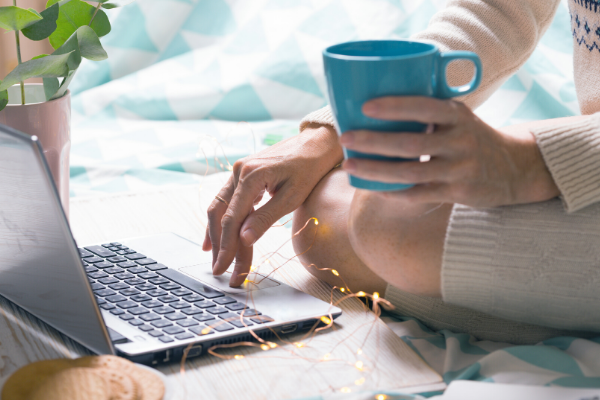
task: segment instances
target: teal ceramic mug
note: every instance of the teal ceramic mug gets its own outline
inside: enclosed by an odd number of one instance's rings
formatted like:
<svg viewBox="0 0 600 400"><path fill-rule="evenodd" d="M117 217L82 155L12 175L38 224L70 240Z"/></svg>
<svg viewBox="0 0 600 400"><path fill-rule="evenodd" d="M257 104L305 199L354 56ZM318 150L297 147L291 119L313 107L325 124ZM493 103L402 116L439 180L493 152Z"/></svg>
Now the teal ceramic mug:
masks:
<svg viewBox="0 0 600 400"><path fill-rule="evenodd" d="M362 105L370 99L387 96L428 96L442 99L465 95L473 91L479 86L482 73L481 61L475 53L463 51L440 52L435 45L419 42L400 40L376 40L343 43L329 47L323 51L324 66L328 87L329 98L339 134L352 130L364 129L391 132L424 132L426 128L424 124L408 121L387 121L368 118L362 112ZM472 81L463 86L450 87L446 79L446 70L449 63L456 60L470 60L475 66L475 73ZM350 184L356 188L380 191L390 191L406 189L414 185L395 183L387 183L363 179L350 175ZM345 158L365 158L395 161L405 161L408 159L387 157L375 154L367 154L344 149Z"/></svg>

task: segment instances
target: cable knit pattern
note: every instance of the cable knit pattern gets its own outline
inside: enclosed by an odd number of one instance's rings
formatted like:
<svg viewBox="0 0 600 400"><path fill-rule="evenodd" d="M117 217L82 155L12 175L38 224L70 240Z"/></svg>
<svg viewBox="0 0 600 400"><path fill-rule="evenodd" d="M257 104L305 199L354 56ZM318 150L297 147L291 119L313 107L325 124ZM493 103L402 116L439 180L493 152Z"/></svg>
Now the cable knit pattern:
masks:
<svg viewBox="0 0 600 400"><path fill-rule="evenodd" d="M600 199L600 112L578 123L545 128L532 131L536 138L538 145L546 163L562 195L567 211L574 212L586 207Z"/></svg>
<svg viewBox="0 0 600 400"><path fill-rule="evenodd" d="M303 118L300 124L300 131L303 131L310 123L314 123L324 125L328 125L335 126L335 121L330 107L328 106L323 108L315 111L309 114Z"/></svg>

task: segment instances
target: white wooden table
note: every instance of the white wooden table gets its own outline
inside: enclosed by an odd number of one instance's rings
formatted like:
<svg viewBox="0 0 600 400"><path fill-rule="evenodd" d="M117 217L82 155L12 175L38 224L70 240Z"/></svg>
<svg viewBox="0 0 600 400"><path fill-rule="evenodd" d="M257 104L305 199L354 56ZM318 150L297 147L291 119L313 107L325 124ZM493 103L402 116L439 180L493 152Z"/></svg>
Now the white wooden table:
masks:
<svg viewBox="0 0 600 400"><path fill-rule="evenodd" d="M179 363L159 367L176 391L175 399L268 399L299 398L349 390L392 389L441 382L441 377L432 370L398 337L356 299L350 299L340 304L344 314L334 323L334 328L318 334L302 348L276 341L281 347L266 352L256 348L240 348L234 353L245 355L242 360L223 360L210 355L189 360L185 365L185 371L181 373ZM164 232L174 232L198 243L202 243L205 227L205 211L226 177L220 174L205 179L202 187L190 186L144 193L111 195L88 198L76 198L71 201L71 223L75 238L81 244L120 240L125 238ZM76 357L87 353L86 349L3 299L0 304L0 378L5 377L23 365L37 360L64 357ZM297 260L292 260L276 273L275 278L329 302L331 294L330 287L309 275ZM273 228L255 246L255 258L274 250L289 239L289 231L284 228ZM275 268L294 254L290 243L280 250L281 257L271 257L271 262ZM357 361L363 361L362 371L355 366ZM298 340L300 336L286 338L292 342ZM338 291L334 296L334 300L342 297ZM357 354L359 347L363 354Z"/></svg>

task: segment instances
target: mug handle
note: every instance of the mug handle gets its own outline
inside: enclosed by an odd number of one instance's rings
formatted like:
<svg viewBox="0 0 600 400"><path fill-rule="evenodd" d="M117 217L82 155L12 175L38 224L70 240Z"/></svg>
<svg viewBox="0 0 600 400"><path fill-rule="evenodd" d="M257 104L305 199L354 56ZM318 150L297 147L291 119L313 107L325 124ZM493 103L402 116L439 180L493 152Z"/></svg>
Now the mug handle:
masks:
<svg viewBox="0 0 600 400"><path fill-rule="evenodd" d="M482 65L479 56L475 53L467 51L449 51L451 52L439 53L439 60L439 98L448 98L465 95L472 92L477 89L481 81L482 73ZM453 61L463 59L471 61L475 67L475 74L472 80L467 84L461 86L453 87L449 86L446 77L446 72L448 64Z"/></svg>

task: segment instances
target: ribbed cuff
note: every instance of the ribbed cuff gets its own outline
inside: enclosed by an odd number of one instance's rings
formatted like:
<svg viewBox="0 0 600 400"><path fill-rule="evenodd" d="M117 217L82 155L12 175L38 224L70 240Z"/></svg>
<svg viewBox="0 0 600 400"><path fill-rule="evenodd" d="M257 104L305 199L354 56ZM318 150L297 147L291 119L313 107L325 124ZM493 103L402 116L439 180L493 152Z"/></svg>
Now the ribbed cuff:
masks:
<svg viewBox="0 0 600 400"><path fill-rule="evenodd" d="M532 130L546 164L555 182L561 193L567 211L571 213L586 207L600 200L600 142L600 112L581 121L570 124Z"/></svg>
<svg viewBox="0 0 600 400"><path fill-rule="evenodd" d="M304 117L300 123L300 133L305 129L307 125L311 123L315 123L323 125L329 125L335 127L335 121L330 106L326 106L311 113Z"/></svg>

